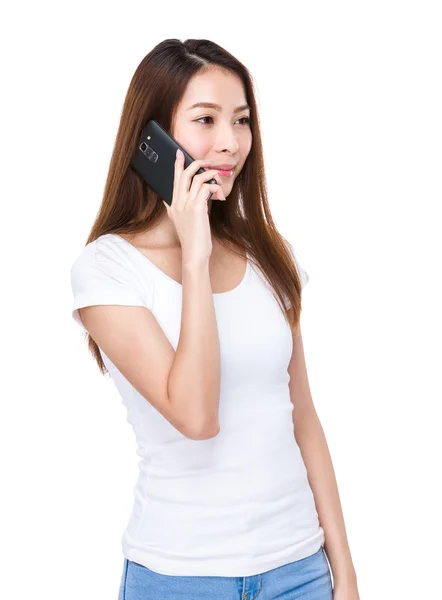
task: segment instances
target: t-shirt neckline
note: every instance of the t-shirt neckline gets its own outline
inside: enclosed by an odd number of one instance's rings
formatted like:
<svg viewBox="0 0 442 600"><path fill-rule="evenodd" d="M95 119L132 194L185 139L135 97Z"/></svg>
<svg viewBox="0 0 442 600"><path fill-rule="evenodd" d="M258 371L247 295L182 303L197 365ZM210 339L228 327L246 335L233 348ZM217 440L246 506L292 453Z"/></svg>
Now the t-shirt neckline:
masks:
<svg viewBox="0 0 442 600"><path fill-rule="evenodd" d="M123 244L131 247L133 251L138 254L147 261L156 272L166 280L182 291L182 284L171 277L161 269L144 254L133 245L118 234L110 233L108 235L122 241ZM231 290L228 290L224 292L212 292L212 295L216 297L221 297L229 295L239 291L244 287L248 278L250 270L250 262L247 252L246 254L246 268L242 279L238 285Z"/></svg>

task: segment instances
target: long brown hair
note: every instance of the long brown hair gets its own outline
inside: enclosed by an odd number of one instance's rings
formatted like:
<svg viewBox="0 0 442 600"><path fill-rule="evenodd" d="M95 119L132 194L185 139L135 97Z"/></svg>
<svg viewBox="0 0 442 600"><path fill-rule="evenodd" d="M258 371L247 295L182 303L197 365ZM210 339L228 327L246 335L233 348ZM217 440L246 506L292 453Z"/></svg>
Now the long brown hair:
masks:
<svg viewBox="0 0 442 600"><path fill-rule="evenodd" d="M204 39L188 39L183 42L177 39L166 39L154 47L143 59L134 73L125 98L101 204L85 245L108 233L126 234L143 232L153 227L165 214L166 208L162 200L130 166L130 160L135 150L142 129L149 119L156 119L168 132L173 122L176 108L182 97L191 78L211 68L222 68L238 75L243 82L247 101L251 108L250 119L252 146L243 168L236 179L226 204L213 201L209 215L212 235L233 253L243 255L247 252L272 287L287 321L293 332L298 323L301 310L301 284L295 264L285 239L277 230L272 218L268 202L260 128L252 78L246 67L230 53L212 41ZM86 331L89 349L103 374L107 372L98 345ZM291 312L283 303L288 301L292 308Z"/></svg>

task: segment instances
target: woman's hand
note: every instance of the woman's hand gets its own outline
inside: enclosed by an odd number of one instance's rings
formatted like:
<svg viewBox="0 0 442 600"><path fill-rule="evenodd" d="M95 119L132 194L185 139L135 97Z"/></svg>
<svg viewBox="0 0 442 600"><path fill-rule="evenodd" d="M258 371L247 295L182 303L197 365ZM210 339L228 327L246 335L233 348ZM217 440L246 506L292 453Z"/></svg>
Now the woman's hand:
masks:
<svg viewBox="0 0 442 600"><path fill-rule="evenodd" d="M200 174L195 173L201 168L208 167L211 161L201 160L194 161L184 168L184 154L179 150L175 163L175 167L173 187L173 196L171 206L164 202L169 217L174 224L181 244L183 264L197 265L206 263L210 257L212 250L211 230L208 213L208 198L211 192L219 200L225 200L222 188L222 180L217 170L207 170ZM215 184L206 183L214 178L219 183Z"/></svg>

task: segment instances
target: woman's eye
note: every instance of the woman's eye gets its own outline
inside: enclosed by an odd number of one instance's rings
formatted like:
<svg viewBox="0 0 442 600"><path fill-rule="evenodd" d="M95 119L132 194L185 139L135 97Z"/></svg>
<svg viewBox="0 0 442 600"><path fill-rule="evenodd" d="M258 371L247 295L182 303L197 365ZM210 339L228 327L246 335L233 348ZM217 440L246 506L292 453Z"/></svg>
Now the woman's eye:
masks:
<svg viewBox="0 0 442 600"><path fill-rule="evenodd" d="M208 116L204 117L203 117L199 119L197 119L197 122L201 122L204 119L212 119L212 117L206 117ZM201 123L204 124L208 124L206 123Z"/></svg>
<svg viewBox="0 0 442 600"><path fill-rule="evenodd" d="M237 120L241 121L245 121L246 122L242 124L245 125L246 125L250 123L250 118L248 117L244 117L240 119ZM200 122L204 119L209 119L213 120L211 116L205 116L200 118L195 121ZM200 123L203 124L209 124L207 123Z"/></svg>

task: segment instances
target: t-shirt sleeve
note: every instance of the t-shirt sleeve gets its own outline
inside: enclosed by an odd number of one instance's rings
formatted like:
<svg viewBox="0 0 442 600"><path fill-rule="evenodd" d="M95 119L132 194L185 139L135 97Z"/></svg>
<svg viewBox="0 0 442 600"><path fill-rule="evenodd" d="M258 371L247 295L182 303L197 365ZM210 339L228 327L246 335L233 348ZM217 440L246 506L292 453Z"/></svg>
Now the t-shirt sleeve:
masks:
<svg viewBox="0 0 442 600"><path fill-rule="evenodd" d="M301 282L301 287L302 291L303 289L309 280L309 275L302 265L300 260L299 259L299 258L295 252L293 246L287 240L287 244L292 255L294 259Z"/></svg>
<svg viewBox="0 0 442 600"><path fill-rule="evenodd" d="M88 306L106 305L145 306L150 308L150 299L149 287L141 279L130 262L126 260L123 255L119 254L117 248L108 247L104 244L100 245L94 241L85 246L72 265L70 276L73 299L73 304L71 313L73 320L86 332L77 309Z"/></svg>

